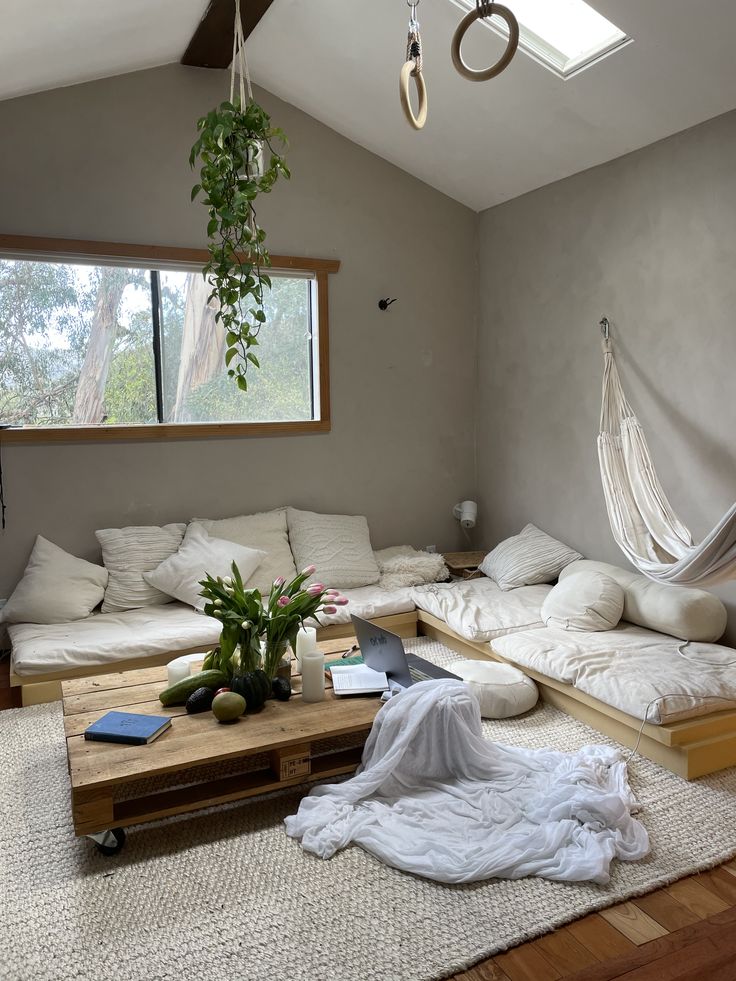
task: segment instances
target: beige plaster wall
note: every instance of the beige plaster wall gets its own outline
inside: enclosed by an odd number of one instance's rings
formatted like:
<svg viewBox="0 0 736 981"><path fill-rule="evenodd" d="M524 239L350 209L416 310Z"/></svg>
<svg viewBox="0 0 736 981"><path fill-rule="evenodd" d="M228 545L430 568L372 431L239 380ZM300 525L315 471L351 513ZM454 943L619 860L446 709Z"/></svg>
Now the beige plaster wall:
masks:
<svg viewBox="0 0 736 981"><path fill-rule="evenodd" d="M649 147L482 213L480 225L480 310L478 424L479 500L483 524L478 537L489 544L532 521L593 557L626 564L612 539L605 511L596 454L602 363L597 323L603 314L610 317L624 385L646 429L659 473L676 509L700 538L736 498L736 401L733 378L736 355L736 113L730 113ZM736 586L720 590L732 610L729 638L735 638Z"/></svg>
<svg viewBox="0 0 736 981"><path fill-rule="evenodd" d="M473 492L474 478L472 419L477 297L477 215L263 91L258 95L290 139L291 184L280 185L258 208L273 252L341 259L341 272L330 280L331 358L333 425L331 434L295 438L9 446L3 449L8 526L0 536L0 596L7 596L22 571L36 532L86 558L97 556L94 528L250 512L289 503L302 508L367 514L376 546L407 542L452 547L460 544L458 526L450 514L452 504ZM221 73L170 66L0 103L0 130L6 150L0 156L0 232L198 247L205 245L205 210L188 202L193 178L187 162L197 118L226 95L227 77ZM376 301L387 294L399 299L386 314L378 310Z"/></svg>

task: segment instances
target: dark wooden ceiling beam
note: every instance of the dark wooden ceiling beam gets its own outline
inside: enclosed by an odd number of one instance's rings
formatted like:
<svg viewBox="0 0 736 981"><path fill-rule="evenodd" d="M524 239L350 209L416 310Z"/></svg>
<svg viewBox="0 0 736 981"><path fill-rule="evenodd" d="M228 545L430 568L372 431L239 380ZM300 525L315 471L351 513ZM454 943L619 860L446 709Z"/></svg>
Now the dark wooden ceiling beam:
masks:
<svg viewBox="0 0 736 981"><path fill-rule="evenodd" d="M234 30L235 0L210 0L206 11L192 38L181 60L182 65L215 69L225 69L231 64ZM241 18L243 26L244 36L247 40L274 0L241 0Z"/></svg>

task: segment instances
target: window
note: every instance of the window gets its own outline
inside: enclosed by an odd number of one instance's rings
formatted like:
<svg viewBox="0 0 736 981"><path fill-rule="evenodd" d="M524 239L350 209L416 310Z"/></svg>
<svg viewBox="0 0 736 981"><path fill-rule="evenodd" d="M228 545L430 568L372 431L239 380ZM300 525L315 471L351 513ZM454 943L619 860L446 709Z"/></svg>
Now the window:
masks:
<svg viewBox="0 0 736 981"><path fill-rule="evenodd" d="M177 256L186 250L154 250L172 256L169 261L158 255L151 261L54 253L47 249L33 255L19 249L12 254L4 237L0 257L0 424L8 428L2 439L22 441L23 436L63 438L96 434L97 438L134 437L329 430L329 395L327 373L327 274L339 265L326 260L305 260L273 258L272 290L265 293L266 322L259 333L259 368L248 369L249 391L243 394L228 377L224 362L224 332L215 319L216 305L206 302L210 290L200 271L207 255L196 253L197 261L182 261Z"/></svg>
<svg viewBox="0 0 736 981"><path fill-rule="evenodd" d="M583 0L514 0L509 4L519 23L520 33L519 48L563 79L568 78L629 43L632 39ZM507 25L498 16L481 22L504 38L508 37ZM475 0L450 0L464 11L475 8Z"/></svg>

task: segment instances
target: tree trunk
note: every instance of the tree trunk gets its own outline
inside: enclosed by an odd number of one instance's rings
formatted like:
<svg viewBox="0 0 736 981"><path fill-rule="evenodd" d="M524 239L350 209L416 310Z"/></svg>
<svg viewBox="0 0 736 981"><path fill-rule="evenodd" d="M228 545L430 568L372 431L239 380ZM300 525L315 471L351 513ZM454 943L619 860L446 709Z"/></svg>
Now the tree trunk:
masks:
<svg viewBox="0 0 736 981"><path fill-rule="evenodd" d="M88 345L77 385L73 415L73 423L80 425L98 425L103 423L105 418L104 401L105 390L116 337L118 322L117 316L123 292L129 280L129 273L125 268L108 267L101 269Z"/></svg>
<svg viewBox="0 0 736 981"><path fill-rule="evenodd" d="M189 393L216 376L222 368L225 350L225 332L215 321L216 303L208 304L207 298L211 290L209 285L200 273L190 273L187 278L187 289L176 396L170 419L173 423L184 421L187 417L186 401Z"/></svg>

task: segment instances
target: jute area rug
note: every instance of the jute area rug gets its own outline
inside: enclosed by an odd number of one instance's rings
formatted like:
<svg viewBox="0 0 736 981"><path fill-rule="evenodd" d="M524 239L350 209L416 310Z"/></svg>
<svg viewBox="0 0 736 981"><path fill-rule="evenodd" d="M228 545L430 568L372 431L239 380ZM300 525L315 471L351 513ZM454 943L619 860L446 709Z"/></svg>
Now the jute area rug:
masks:
<svg viewBox="0 0 736 981"><path fill-rule="evenodd" d="M0 712L0 977L5 981L130 981L168 979L242 979L246 981L424 981L443 978L490 955L578 917L728 859L736 853L736 770L688 783L641 757L631 762L630 775L652 843L651 856L637 864L615 863L609 886L552 883L541 879L497 880L466 886L443 886L392 870L354 846L326 862L306 854L283 833L282 819L296 809L301 794L290 792L132 829L123 853L106 860L87 841L73 836L61 714L59 704ZM541 705L520 718L486 724L487 737L510 744L571 750L606 738L553 708ZM420 640L410 648L448 666L456 656L432 641Z"/></svg>

